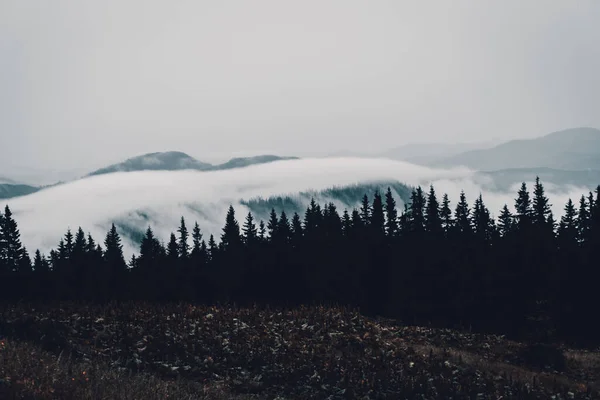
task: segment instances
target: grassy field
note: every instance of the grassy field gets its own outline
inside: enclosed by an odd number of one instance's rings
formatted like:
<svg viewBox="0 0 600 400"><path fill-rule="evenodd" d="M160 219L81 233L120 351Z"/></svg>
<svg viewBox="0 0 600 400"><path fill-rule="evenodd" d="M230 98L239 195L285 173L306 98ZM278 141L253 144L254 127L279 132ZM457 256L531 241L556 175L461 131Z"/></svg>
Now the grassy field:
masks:
<svg viewBox="0 0 600 400"><path fill-rule="evenodd" d="M0 399L340 399L546 399L600 399L600 352L517 343L498 336L399 325L393 321L373 320L347 309L315 307L288 310L246 309L182 305L159 306L142 304L97 307L64 303L55 305L3 305L0 317Z"/></svg>

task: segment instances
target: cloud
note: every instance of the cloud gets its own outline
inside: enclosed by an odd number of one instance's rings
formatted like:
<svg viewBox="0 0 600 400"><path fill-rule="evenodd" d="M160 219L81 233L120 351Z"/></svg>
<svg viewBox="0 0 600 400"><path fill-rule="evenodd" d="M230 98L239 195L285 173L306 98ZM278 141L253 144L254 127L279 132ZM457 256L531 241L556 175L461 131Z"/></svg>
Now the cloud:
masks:
<svg viewBox="0 0 600 400"><path fill-rule="evenodd" d="M279 195L293 195L303 191L322 190L335 186L343 186L380 181L397 181L415 186L433 184L440 196L445 191L454 202L463 188L470 203L482 192L487 207L496 215L504 204L513 205L516 192L498 192L485 189L484 182L474 179L474 172L463 168L436 170L403 162L381 159L349 158L287 160L232 170L203 172L195 171L158 171L119 173L90 177L47 189L31 195L8 200L20 228L23 242L31 250L38 248L46 253L56 245L69 226L73 230L80 226L98 241L103 239L112 222L123 222L143 230L149 223L161 239L168 240L169 234L178 227L180 217L184 216L189 223L197 220L206 236L212 233L219 237L228 205L234 205L240 222L248 210L240 204L240 200ZM559 215L568 197L579 198L586 189L571 188L552 188L548 192L555 213ZM125 242L125 253L137 252L139 244Z"/></svg>

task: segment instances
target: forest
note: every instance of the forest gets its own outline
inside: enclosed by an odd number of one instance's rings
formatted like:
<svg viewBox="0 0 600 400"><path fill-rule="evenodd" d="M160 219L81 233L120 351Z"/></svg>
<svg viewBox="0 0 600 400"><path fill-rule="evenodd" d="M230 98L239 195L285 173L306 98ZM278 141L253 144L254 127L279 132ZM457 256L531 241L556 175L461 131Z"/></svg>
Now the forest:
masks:
<svg viewBox="0 0 600 400"><path fill-rule="evenodd" d="M138 300L156 303L235 304L241 306L295 307L301 305L353 306L366 315L398 319L405 324L466 329L543 342L559 341L584 345L598 344L600 330L593 314L600 304L596 289L600 276L598 253L600 246L600 187L579 199L578 203L569 200L559 221L554 218L542 183L537 178L532 193L524 182L515 198L513 213L506 204L494 219L480 194L471 206L464 191L453 209L447 195L438 195L434 189L413 188L409 203L399 210L390 189L369 198L366 194L359 208L339 211L333 203L320 205L313 199L303 215L272 212L268 221L256 221L251 212L239 219L231 205L220 237L205 237L198 223L190 225L182 218L180 225L165 244L148 228L140 244L139 254L125 261L119 233L114 224L101 244L80 228L74 232L68 230L55 249L45 256L39 250L31 255L22 245L17 223L8 206L0 214L0 299L6 302L49 303L67 301L101 304Z"/></svg>

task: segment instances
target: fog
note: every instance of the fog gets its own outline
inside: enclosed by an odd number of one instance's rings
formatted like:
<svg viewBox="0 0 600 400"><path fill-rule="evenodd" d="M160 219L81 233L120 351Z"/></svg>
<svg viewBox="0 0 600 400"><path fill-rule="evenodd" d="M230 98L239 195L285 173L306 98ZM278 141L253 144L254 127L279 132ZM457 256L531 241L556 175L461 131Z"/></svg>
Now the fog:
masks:
<svg viewBox="0 0 600 400"><path fill-rule="evenodd" d="M19 225L23 242L32 253L37 247L45 253L56 246L69 226L74 231L80 226L100 243L114 220L142 229L150 224L160 238L167 242L170 232L176 231L181 216L185 216L190 230L194 221L198 222L206 238L212 233L219 239L228 205L234 205L240 225L248 210L240 204L240 200L277 195L296 194L302 191L327 189L333 186L342 186L379 181L399 181L413 186L433 184L440 197L445 191L454 204L463 188L471 205L480 192L491 212L496 215L505 203L512 207L518 186L511 192L500 192L489 189L490 183L476 179L473 172L463 168L444 170L431 169L402 162L382 159L348 158L289 160L231 170L203 172L194 171L117 173L92 177L50 188L28 196L10 199L8 203ZM578 199L587 189L572 187L549 187L547 191L555 215L561 215L562 209L568 198ZM127 256L138 251L138 243L124 242L124 250ZM144 220L136 211L143 211L150 220Z"/></svg>

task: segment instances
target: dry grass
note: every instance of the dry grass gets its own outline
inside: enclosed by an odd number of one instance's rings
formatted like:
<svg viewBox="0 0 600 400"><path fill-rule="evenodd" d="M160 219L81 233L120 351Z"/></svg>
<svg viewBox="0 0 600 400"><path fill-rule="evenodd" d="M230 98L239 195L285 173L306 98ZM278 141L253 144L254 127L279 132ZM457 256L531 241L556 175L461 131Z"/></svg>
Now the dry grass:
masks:
<svg viewBox="0 0 600 400"><path fill-rule="evenodd" d="M40 399L87 400L110 399L126 400L141 399L155 400L164 399L247 400L255 397L232 394L221 381L204 384L181 379L175 380L165 380L151 374L137 373L121 368L112 368L106 363L98 360L94 362L78 362L61 353L57 356L41 350L34 344L3 339L0 343L0 399Z"/></svg>
<svg viewBox="0 0 600 400"><path fill-rule="evenodd" d="M521 355L526 344L514 342L497 335L480 335L446 329L398 326L392 321L375 321L347 309L315 307L286 310L178 305L158 306L137 304L103 307L62 304L58 306L7 306L0 316L0 332L8 336L0 347L0 398L49 399L301 399L396 399L400 398L447 399L544 399L588 399L599 398L600 353L563 349L567 364L565 370L558 372L532 366Z"/></svg>

